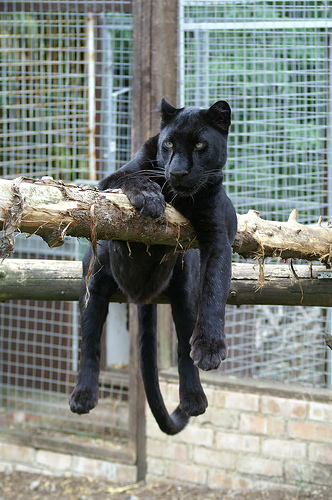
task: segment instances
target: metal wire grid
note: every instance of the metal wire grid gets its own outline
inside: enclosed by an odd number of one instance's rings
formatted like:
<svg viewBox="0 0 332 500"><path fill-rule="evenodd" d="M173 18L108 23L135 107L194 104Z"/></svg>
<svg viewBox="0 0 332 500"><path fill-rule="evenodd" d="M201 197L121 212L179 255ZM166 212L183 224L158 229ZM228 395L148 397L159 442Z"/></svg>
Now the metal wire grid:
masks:
<svg viewBox="0 0 332 500"><path fill-rule="evenodd" d="M329 196L332 174L331 149L331 59L332 5L322 1L286 1L214 0L198 1L180 0L180 66L179 70L180 104L207 106L220 99L227 99L233 110L232 126L229 141L229 157L225 171L225 185L239 213L244 213L253 208L261 212L262 217L285 221L293 208L299 208L299 222L316 223L320 215L330 217L332 213L332 204ZM319 308L270 307L242 307L238 309L228 306L226 322L229 345L229 358L221 368L228 374L290 381L331 387L331 368L322 335L324 328L330 328L330 314Z"/></svg>
<svg viewBox="0 0 332 500"><path fill-rule="evenodd" d="M18 170L28 176L52 175L67 180L74 180L79 172L85 173L88 154L86 141L87 105L85 78L85 68L86 62L84 58L86 34L83 20L71 14L40 14L31 12L27 14L1 14L1 45L2 61L1 68L3 84L2 91L2 135L1 153L2 175L12 177L17 175Z"/></svg>
<svg viewBox="0 0 332 500"><path fill-rule="evenodd" d="M4 11L0 13L0 175L8 178L22 175L33 177L48 175L64 180L95 183L97 179L126 161L130 157L131 51L132 37L131 2L53 2L34 3L34 11L29 3L24 4L25 10L15 11L16 3L5 2ZM0 336L1 340L0 379L0 422L4 425L41 428L124 439L128 432L128 381L126 376L105 372L101 378L99 407L90 415L80 418L69 411L68 396L74 386L78 365L79 321L76 303L58 303L27 301L15 301L0 305ZM85 247L84 243L69 238L63 247L50 250L40 238L19 235L16 240L14 257L72 259L81 257Z"/></svg>
<svg viewBox="0 0 332 500"><path fill-rule="evenodd" d="M101 108L102 113L101 152L100 176L103 177L119 168L129 159L131 152L131 106L132 96L131 92L132 82L132 18L131 14L114 17L105 16L104 19L102 35L103 39L103 78L101 90L102 103Z"/></svg>
<svg viewBox="0 0 332 500"><path fill-rule="evenodd" d="M243 377L251 377L311 385L324 387L329 386L329 374L326 364L326 352L322 339L322 310L318 308L299 308L279 306L255 306L255 308L244 307L242 311L229 306L226 319L229 350L229 357L222 367L222 372Z"/></svg>
<svg viewBox="0 0 332 500"><path fill-rule="evenodd" d="M180 54L185 64L182 68L182 100L189 104L206 105L221 97L229 100L235 112L226 183L239 212L258 207L265 215L285 218L292 199L301 208L301 220L313 221L322 209L327 214L327 142L329 132L326 109L328 82L326 57L330 33L329 13L322 2L210 2L182 2L180 22ZM49 2L50 11L2 14L1 19L1 96L2 102L0 158L1 174L13 177L20 174L39 176L46 174L67 180L93 180L122 164L130 148L131 26L129 2L114 2L114 13L91 15L88 11L95 2L76 2L77 12L54 12L50 7L58 2ZM1 399L3 408L2 422L86 433L124 437L127 429L126 381L104 379L99 407L90 418L78 419L68 412L67 401L77 366L78 335L76 305L23 302L1 305L2 341ZM228 309L227 323L231 357L225 364L227 372L241 376L255 376L327 386L327 373L321 332L325 325L322 309L256 308ZM16 246L19 255L41 258L51 253L40 239L25 240L19 237ZM268 24L288 17L292 21L311 22L304 27L274 26ZM71 243L67 243L57 256L71 258L81 252ZM20 165L19 171L12 168L17 159ZM92 83L89 77L95 72L97 78ZM116 399L117 412L111 412ZM96 98L93 106L91 98L93 91Z"/></svg>
<svg viewBox="0 0 332 500"><path fill-rule="evenodd" d="M110 169L108 158L110 152L118 151L116 161L123 162L130 149L130 104L132 36L131 15L128 11L129 2L114 2L114 12L101 13L96 17L87 11L94 2L79 2L86 9L81 12L59 12L49 11L0 13L1 81L1 109L0 176L13 177L20 173L29 176L51 175L57 178L69 181L80 179L94 181Z"/></svg>

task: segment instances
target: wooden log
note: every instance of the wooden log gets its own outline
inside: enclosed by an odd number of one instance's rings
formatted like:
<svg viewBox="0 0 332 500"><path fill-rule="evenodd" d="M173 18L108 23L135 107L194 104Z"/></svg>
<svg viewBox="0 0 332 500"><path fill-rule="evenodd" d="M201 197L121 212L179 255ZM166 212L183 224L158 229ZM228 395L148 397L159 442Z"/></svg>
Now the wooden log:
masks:
<svg viewBox="0 0 332 500"><path fill-rule="evenodd" d="M148 245L163 244L185 249L198 246L191 224L169 204L166 208L165 215L158 219L143 216L136 212L125 195L118 190L102 192L93 189L64 184L53 180L36 181L19 178L12 181L0 179L0 225L5 233L1 243L3 256L7 256L13 247L13 234L16 229L22 232L39 234L52 247L63 244L65 235L88 238L95 244L98 239L118 239L143 242ZM234 251L246 257L252 256L264 258L270 256L277 256L284 259L295 258L310 260L319 260L330 266L332 259L332 226L322 227L321 220L314 226L299 224L296 219L297 211L292 212L287 222L266 221L260 218L258 212L251 210L246 215L238 215L238 231L233 247Z"/></svg>
<svg viewBox="0 0 332 500"><path fill-rule="evenodd" d="M326 269L322 266L294 266L293 270L287 265L276 265L268 264L261 268L257 265L236 262L233 266L233 275L228 299L228 303L238 305L246 304L293 305L302 305L326 307L332 307L332 294L330 293L332 280L332 270ZM81 262L19 259L6 259L0 266L0 302L12 299L60 300L78 300L78 296L82 273ZM119 292L112 297L112 302L126 302L126 297ZM155 302L160 303L166 303L167 299L163 294Z"/></svg>
<svg viewBox="0 0 332 500"><path fill-rule="evenodd" d="M259 305L278 305L309 306L332 307L331 287L332 283L332 269L326 269L322 266L314 265L298 265L290 266L286 264L277 265L267 264L263 266L248 264L233 264L232 279L228 299L228 303L238 305L248 304Z"/></svg>
<svg viewBox="0 0 332 500"><path fill-rule="evenodd" d="M12 181L0 179L0 228L4 229L6 233L11 235L14 230L39 235L52 247L63 245L65 235L88 238L94 242L98 239L119 239L143 242L148 245L157 243L174 246L179 245L185 248L190 246L195 237L189 222L170 205L166 207L165 216L158 219L142 216L136 212L124 194L118 190L103 192L94 189L65 184L51 179L42 181L19 178Z"/></svg>
<svg viewBox="0 0 332 500"><path fill-rule="evenodd" d="M304 225L297 222L297 216L298 212L295 208L291 213L287 222L283 222L264 220L259 216L259 212L250 209L247 214L238 216L238 232L233 247L234 251L246 257L256 255L263 258L268 257L281 257L282 259L297 258L308 260L318 260L325 263L329 266L332 261L332 221L331 219L326 227L322 227L322 218L320 218L316 225Z"/></svg>
<svg viewBox="0 0 332 500"><path fill-rule="evenodd" d="M0 264L0 301L4 301L13 299L50 300L58 300L77 301L78 297L82 275L82 266L81 262L73 261L68 261L21 259L7 259ZM124 302L127 300L122 293L113 295L112 302Z"/></svg>

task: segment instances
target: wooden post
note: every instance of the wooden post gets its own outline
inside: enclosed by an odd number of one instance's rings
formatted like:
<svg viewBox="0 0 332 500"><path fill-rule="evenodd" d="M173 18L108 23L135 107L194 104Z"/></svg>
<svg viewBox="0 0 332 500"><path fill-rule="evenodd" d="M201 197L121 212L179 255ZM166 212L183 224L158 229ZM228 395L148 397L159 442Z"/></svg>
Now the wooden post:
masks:
<svg viewBox="0 0 332 500"><path fill-rule="evenodd" d="M140 370L139 355L138 328L137 307L133 304L129 304L129 321L130 343L130 357L129 380L129 440L136 457L137 475L137 481L144 480L146 472L146 432L145 427L146 423L145 418L145 395L143 383Z"/></svg>
<svg viewBox="0 0 332 500"><path fill-rule="evenodd" d="M134 42L133 49L133 96L132 149L134 153L150 137L158 132L159 126L159 117L156 112L156 108L163 95L175 106L177 99L177 16L178 4L177 0L169 0L165 2L161 0L138 0L133 3L134 27L133 38Z"/></svg>
<svg viewBox="0 0 332 500"><path fill-rule="evenodd" d="M177 104L177 25L178 9L177 0L165 1L160 0L152 2L151 33L152 44L151 49L151 131L154 133L158 131L159 125L159 115L154 111L160 100L164 95L175 107ZM159 367L164 368L169 367L171 363L172 329L172 318L171 309L168 304L158 304L158 343L159 341L158 357Z"/></svg>
<svg viewBox="0 0 332 500"><path fill-rule="evenodd" d="M159 117L155 110L162 97L165 96L176 106L177 76L176 60L177 56L177 0L134 0L133 5L134 26L133 37L133 97L132 148L133 154L150 137L158 132L159 124ZM137 327L137 323L132 319L130 320L132 378L136 377L130 389L131 408L138 413L135 416L137 420L131 431L136 435L131 437L136 446L136 450L138 473L138 479L143 479L145 475L145 458L146 454L145 445L145 415L143 403L145 404L145 396L138 363ZM130 315L137 314L131 309Z"/></svg>

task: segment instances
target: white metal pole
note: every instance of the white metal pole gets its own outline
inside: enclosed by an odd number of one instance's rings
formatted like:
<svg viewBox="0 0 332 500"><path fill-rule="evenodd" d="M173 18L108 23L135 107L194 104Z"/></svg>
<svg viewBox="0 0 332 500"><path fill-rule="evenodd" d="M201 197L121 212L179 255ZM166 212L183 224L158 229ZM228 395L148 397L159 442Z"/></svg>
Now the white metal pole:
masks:
<svg viewBox="0 0 332 500"><path fill-rule="evenodd" d="M88 13L87 20L87 47L88 69L88 108L89 130L89 165L90 181L96 181L96 162L95 139L96 118L95 101L95 50L94 27L94 18L92 13Z"/></svg>
<svg viewBox="0 0 332 500"><path fill-rule="evenodd" d="M327 151L328 173L328 217L332 218L332 34L330 30L327 39L327 45L329 57L328 56L329 83L327 105ZM332 351L328 348L327 382L328 388L332 389ZM327 308L327 328L332 335L332 308Z"/></svg>
<svg viewBox="0 0 332 500"><path fill-rule="evenodd" d="M178 39L179 61L178 66L179 92L178 103L179 107L183 107L185 104L185 83L184 79L185 71L184 65L185 63L184 50L185 52L184 45L184 9L183 0L179 0L179 7L178 17L179 15L178 28L179 32Z"/></svg>

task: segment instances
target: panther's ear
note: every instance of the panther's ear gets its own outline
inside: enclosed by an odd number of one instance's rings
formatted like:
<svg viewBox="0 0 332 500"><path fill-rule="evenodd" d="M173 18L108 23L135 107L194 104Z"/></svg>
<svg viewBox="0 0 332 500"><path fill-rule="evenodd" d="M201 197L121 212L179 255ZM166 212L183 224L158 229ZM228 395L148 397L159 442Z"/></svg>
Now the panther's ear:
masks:
<svg viewBox="0 0 332 500"><path fill-rule="evenodd" d="M207 119L214 123L218 127L226 131L227 131L231 123L231 109L229 105L226 101L217 101L207 110L206 115Z"/></svg>
<svg viewBox="0 0 332 500"><path fill-rule="evenodd" d="M174 107L163 97L159 105L158 110L161 116L161 128L165 127L169 122L175 118L175 116L183 109L178 109Z"/></svg>

